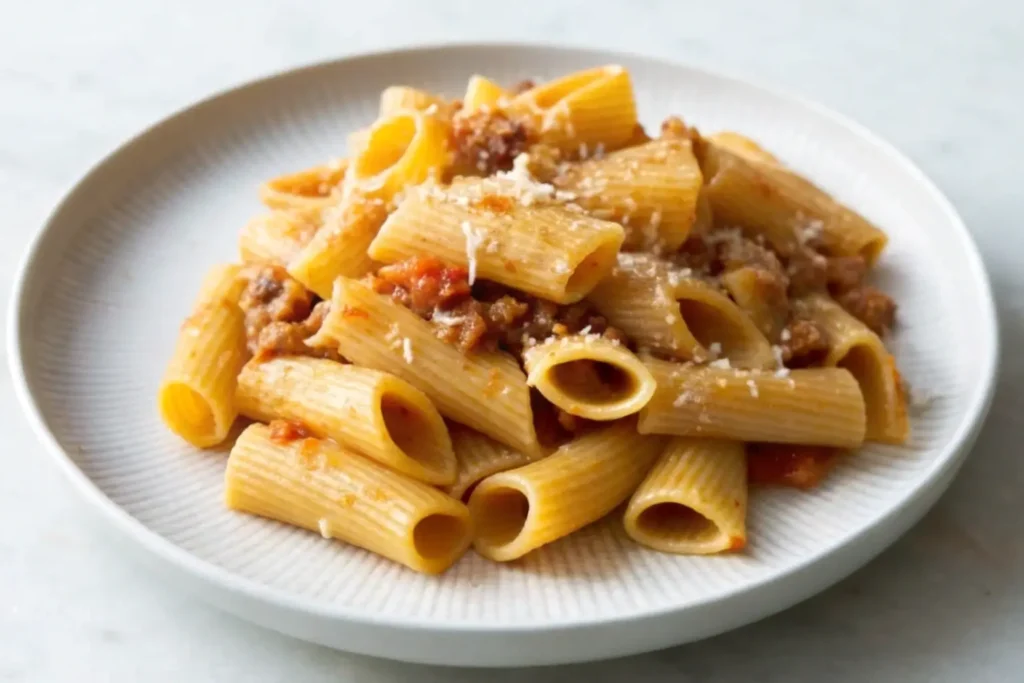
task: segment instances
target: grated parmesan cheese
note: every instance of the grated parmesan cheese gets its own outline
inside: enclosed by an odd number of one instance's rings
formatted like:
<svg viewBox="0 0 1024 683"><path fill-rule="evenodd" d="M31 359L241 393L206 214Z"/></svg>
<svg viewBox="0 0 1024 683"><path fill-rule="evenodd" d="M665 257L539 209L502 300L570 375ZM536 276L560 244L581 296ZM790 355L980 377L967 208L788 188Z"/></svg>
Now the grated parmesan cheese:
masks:
<svg viewBox="0 0 1024 683"><path fill-rule="evenodd" d="M402 339L402 350L404 359L407 364L413 364L414 358L411 341L408 337Z"/></svg>
<svg viewBox="0 0 1024 683"><path fill-rule="evenodd" d="M755 399L759 397L759 393L757 385L753 380L748 379L746 383L751 396Z"/></svg>
<svg viewBox="0 0 1024 683"><path fill-rule="evenodd" d="M466 317L454 315L449 312L435 309L431 319L433 322L447 326L453 326L461 324L466 321Z"/></svg>
<svg viewBox="0 0 1024 683"><path fill-rule="evenodd" d="M461 224L462 231L465 236L465 246L468 264L468 282L471 286L475 281L477 272L477 252L485 237L485 233L481 229L476 229L467 221L463 221Z"/></svg>
<svg viewBox="0 0 1024 683"><path fill-rule="evenodd" d="M791 332L788 328L784 328L780 334L780 340L783 342L787 342L791 340Z"/></svg>
<svg viewBox="0 0 1024 683"><path fill-rule="evenodd" d="M709 367L720 369L731 369L731 364L728 358L725 358L715 360L709 364Z"/></svg>
<svg viewBox="0 0 1024 683"><path fill-rule="evenodd" d="M721 355L722 351L722 344L719 342L712 342L708 347L709 352L713 358L717 358Z"/></svg>

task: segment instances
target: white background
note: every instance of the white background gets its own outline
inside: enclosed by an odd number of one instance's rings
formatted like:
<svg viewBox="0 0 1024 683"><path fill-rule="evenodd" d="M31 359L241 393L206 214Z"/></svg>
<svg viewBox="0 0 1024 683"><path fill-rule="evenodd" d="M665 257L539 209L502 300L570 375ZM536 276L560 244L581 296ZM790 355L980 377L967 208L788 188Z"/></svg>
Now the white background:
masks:
<svg viewBox="0 0 1024 683"><path fill-rule="evenodd" d="M397 664L329 651L253 627L173 591L126 558L45 459L15 405L5 367L0 376L0 680L7 681L491 681L611 681L635 679L686 683L826 681L1024 681L1024 450L1019 446L1024 424L1024 296L1024 3L974 0L799 2L677 1L477 2L218 0L54 2L0 1L0 283L6 300L21 252L63 190L119 141L173 111L226 86L290 66L360 51L418 43L499 39L556 42L643 52L717 69L794 91L849 114L893 142L924 168L956 204L981 247L997 294L1004 343L1000 384L989 421L974 452L948 493L922 523L873 563L829 591L783 614L709 641L636 658L538 671L464 671Z"/></svg>

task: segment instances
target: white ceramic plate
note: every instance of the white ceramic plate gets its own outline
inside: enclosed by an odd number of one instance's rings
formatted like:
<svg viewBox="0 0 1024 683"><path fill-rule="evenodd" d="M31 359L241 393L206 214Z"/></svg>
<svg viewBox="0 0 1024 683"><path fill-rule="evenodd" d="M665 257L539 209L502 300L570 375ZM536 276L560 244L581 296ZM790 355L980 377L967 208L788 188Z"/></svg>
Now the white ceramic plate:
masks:
<svg viewBox="0 0 1024 683"><path fill-rule="evenodd" d="M659 648L704 637L758 619L814 594L859 567L912 525L948 485L975 437L990 400L997 344L994 310L984 269L966 229L949 203L910 161L860 127L818 106L712 73L634 56L546 47L494 45L426 48L364 56L292 71L220 94L169 118L118 149L84 177L57 208L26 257L11 308L9 351L12 374L26 412L44 444L88 501L178 584L245 618L298 637L350 651L412 661L466 665L524 665L594 659ZM369 553L278 524L229 512L221 506L224 453L197 452L166 431L156 414L155 393L178 330L204 271L212 262L235 259L238 228L259 210L255 190L261 180L342 154L347 133L373 120L381 88L403 82L458 96L472 72L511 82L615 62L631 69L643 122L650 128L675 112L707 131L732 128L749 134L887 230L892 238L876 278L900 303L899 327L891 344L911 385L935 398L913 417L913 435L906 447L867 447L813 492L757 491L752 498L748 552L729 557L679 557L647 551L630 543L609 519L513 564L496 565L470 554L440 579L421 576Z"/></svg>

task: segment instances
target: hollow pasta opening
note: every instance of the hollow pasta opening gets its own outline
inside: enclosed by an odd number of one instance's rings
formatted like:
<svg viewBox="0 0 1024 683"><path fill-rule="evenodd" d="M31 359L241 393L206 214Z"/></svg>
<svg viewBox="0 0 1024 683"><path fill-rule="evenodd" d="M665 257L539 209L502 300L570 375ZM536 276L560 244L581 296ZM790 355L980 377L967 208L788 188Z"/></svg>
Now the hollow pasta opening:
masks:
<svg viewBox="0 0 1024 683"><path fill-rule="evenodd" d="M618 246L614 243L609 243L600 246L580 262L573 271L566 284L566 293L573 301L588 294L611 269L617 260Z"/></svg>
<svg viewBox="0 0 1024 683"><path fill-rule="evenodd" d="M592 404L614 404L632 397L638 389L635 376L615 364L587 359L581 359L558 364L550 369L551 382L570 400Z"/></svg>
<svg viewBox="0 0 1024 683"><path fill-rule="evenodd" d="M865 260L869 267L874 264L884 250L888 239L883 236L872 239L859 249L859 253Z"/></svg>
<svg viewBox="0 0 1024 683"><path fill-rule="evenodd" d="M417 132L415 120L410 116L396 116L376 126L371 132L363 152L356 159L354 170L358 177L365 178L377 175L390 168L403 157Z"/></svg>
<svg viewBox="0 0 1024 683"><path fill-rule="evenodd" d="M408 456L428 469L436 470L445 463L443 443L437 431L420 408L401 396L386 392L382 397L380 408L385 428L391 441Z"/></svg>
<svg viewBox="0 0 1024 683"><path fill-rule="evenodd" d="M160 396L161 411L167 421L177 433L190 436L192 440L205 440L213 437L217 429L216 418L208 401L202 397L200 393L183 383L176 382L164 386Z"/></svg>
<svg viewBox="0 0 1024 683"><path fill-rule="evenodd" d="M529 498L521 491L510 487L496 487L483 491L477 490L471 507L474 517L477 538L490 546L501 546L509 544L517 538L525 526L530 512Z"/></svg>
<svg viewBox="0 0 1024 683"><path fill-rule="evenodd" d="M680 299L678 303L681 316L694 338L705 348L709 348L716 344L721 346L721 356L730 356L745 349L744 337L733 322L716 307L700 301L689 299Z"/></svg>
<svg viewBox="0 0 1024 683"><path fill-rule="evenodd" d="M469 528L466 520L454 515L438 513L422 518L415 526L413 532L413 544L418 554L424 558L430 560L447 558L465 547Z"/></svg>
<svg viewBox="0 0 1024 683"><path fill-rule="evenodd" d="M716 524L692 508L675 502L663 502L652 505L641 512L637 521L637 527L650 536L669 541L705 542L716 538L720 532Z"/></svg>
<svg viewBox="0 0 1024 683"><path fill-rule="evenodd" d="M884 375L885 371L884 367L880 367L879 360L875 352L867 346L858 345L851 347L837 365L848 370L858 382L865 401L868 435L875 434L879 430L884 429L886 420L885 407L886 403L884 399L886 392Z"/></svg>

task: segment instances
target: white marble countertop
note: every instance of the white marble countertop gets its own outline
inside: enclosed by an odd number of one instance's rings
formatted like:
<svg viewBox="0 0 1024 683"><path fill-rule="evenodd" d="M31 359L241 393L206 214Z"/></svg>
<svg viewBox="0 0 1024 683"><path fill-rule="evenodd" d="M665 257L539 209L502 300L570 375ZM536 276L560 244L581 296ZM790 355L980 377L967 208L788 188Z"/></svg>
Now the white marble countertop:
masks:
<svg viewBox="0 0 1024 683"><path fill-rule="evenodd" d="M535 671L475 672L397 664L329 651L251 626L170 590L119 553L43 455L16 407L6 367L0 372L0 430L4 464L0 477L0 681L531 681L786 681L1024 681L1024 459L1018 451L1024 405L1024 361L1018 351L1024 343L1024 197L1019 180L1023 146L1024 5L1007 0L979 3L968 0L839 2L618 2L607 0L484 2L213 0L166 3L115 0L5 3L0 32L0 278L5 301L21 251L63 190L120 140L172 111L225 86L289 66L358 51L416 43L497 39L566 42L645 52L735 73L804 94L851 115L895 143L929 173L957 205L979 242L997 293L1004 342L1001 379L992 414L972 456L950 490L923 522L869 566L813 600L762 622L698 644L624 660Z"/></svg>

